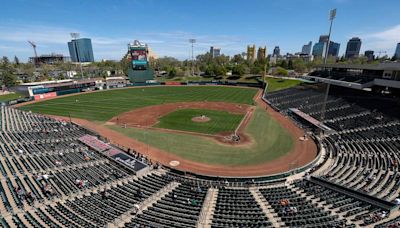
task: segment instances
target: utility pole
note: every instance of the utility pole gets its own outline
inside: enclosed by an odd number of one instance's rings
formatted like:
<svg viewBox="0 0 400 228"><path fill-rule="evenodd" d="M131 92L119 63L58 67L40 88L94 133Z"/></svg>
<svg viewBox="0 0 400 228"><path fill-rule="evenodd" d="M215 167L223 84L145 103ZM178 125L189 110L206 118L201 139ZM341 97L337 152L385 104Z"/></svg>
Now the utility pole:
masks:
<svg viewBox="0 0 400 228"><path fill-rule="evenodd" d="M330 16L329 18L330 22L330 26L329 30L328 39L326 47L324 62L324 69L326 72L327 65L327 61L330 43L331 32L332 30L333 21L336 17L336 9L332 9L330 12ZM328 99L330 87L330 83L326 83L326 88L322 110L320 120L321 124L324 121L326 109L326 104Z"/></svg>
<svg viewBox="0 0 400 228"><path fill-rule="evenodd" d="M83 78L83 72L81 60L79 54L79 47L77 39L79 38L80 34L75 32L71 33L70 34L73 40L72 41L76 40L74 41L76 42L73 42L76 55L78 61L80 65L81 77L82 80Z"/></svg>
<svg viewBox="0 0 400 228"><path fill-rule="evenodd" d="M191 69L192 76L194 76L194 50L193 52L194 48L194 43L196 43L196 39L189 39L189 43L191 43L191 54L192 62L191 60L192 64Z"/></svg>

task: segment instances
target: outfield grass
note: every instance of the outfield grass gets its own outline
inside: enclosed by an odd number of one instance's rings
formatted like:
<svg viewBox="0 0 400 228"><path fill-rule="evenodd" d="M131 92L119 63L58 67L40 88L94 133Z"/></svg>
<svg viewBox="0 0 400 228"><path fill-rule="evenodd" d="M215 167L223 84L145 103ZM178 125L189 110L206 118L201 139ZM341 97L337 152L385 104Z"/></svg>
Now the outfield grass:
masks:
<svg viewBox="0 0 400 228"><path fill-rule="evenodd" d="M145 143L156 147L168 152L182 157L186 159L209 164L233 166L238 166L259 164L273 160L286 154L293 148L293 139L289 133L277 122L264 111L260 108L257 108L250 123L246 129L246 133L251 136L254 141L254 145L247 147L235 147L222 145L217 143L211 139L184 134L160 132L159 131L130 128L124 128L114 125L108 127Z"/></svg>
<svg viewBox="0 0 400 228"><path fill-rule="evenodd" d="M185 131L196 132L208 134L215 134L223 132L233 132L239 124L244 115L240 114L234 114L224 111L211 110L199 109L184 109L175 111L164 116L159 119L159 123L155 125L155 127L162 128ZM207 122L197 122L191 121L193 117L201 116L204 115L211 119Z"/></svg>
<svg viewBox="0 0 400 228"><path fill-rule="evenodd" d="M273 78L267 77L264 79L268 82L268 86L267 90L268 92L272 92L288 88L293 87L302 83L302 82L298 80L283 79L277 78Z"/></svg>
<svg viewBox="0 0 400 228"><path fill-rule="evenodd" d="M17 93L12 93L10 94L0 95L0 102L3 102L17 99L23 97L21 94Z"/></svg>
<svg viewBox="0 0 400 228"><path fill-rule="evenodd" d="M121 89L90 93L66 97L35 103L22 107L20 109L47 114L63 116L68 116L90 120L104 122L121 113L146 106L157 105L165 103L171 103L189 101L221 101L233 103L254 104L252 99L258 90L251 88L240 88L216 86L187 86L175 87L161 86L159 87L150 87Z"/></svg>

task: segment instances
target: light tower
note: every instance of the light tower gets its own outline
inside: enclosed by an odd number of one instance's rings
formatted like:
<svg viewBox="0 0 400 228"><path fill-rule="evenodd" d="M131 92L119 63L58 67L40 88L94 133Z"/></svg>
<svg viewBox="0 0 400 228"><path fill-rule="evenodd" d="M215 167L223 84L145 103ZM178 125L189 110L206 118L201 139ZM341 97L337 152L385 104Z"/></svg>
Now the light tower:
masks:
<svg viewBox="0 0 400 228"><path fill-rule="evenodd" d="M327 65L327 61L330 43L331 32L332 30L333 21L336 17L336 9L332 9L330 12L330 18L329 16L330 24L328 38L326 48L324 62L324 68L326 71ZM325 117L326 107L327 100L329 95L330 85L329 81L326 86L326 90L324 98L324 101L322 106L322 110L320 120L321 124L322 123Z"/></svg>
<svg viewBox="0 0 400 228"><path fill-rule="evenodd" d="M79 54L79 48L77 39L80 37L80 34L76 32L71 32L73 33L70 33L71 38L74 40L75 40L75 44L74 47L77 59L79 63L80 67L81 75L81 79L83 79L83 72L81 60Z"/></svg>
<svg viewBox="0 0 400 228"><path fill-rule="evenodd" d="M196 39L189 39L189 43L191 43L191 61L192 59L191 63L192 61L191 68L192 68L191 71L193 77L194 75L194 50L193 52L194 48L194 43L196 43Z"/></svg>

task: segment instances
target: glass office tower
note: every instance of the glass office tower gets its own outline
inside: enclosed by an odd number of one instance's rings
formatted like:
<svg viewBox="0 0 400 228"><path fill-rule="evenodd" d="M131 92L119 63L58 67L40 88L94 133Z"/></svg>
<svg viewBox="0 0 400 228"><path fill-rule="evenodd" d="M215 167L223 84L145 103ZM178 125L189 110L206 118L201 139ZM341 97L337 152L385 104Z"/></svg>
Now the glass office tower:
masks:
<svg viewBox="0 0 400 228"><path fill-rule="evenodd" d="M91 39L85 38L81 38L79 39L71 40L68 44L69 52L71 57L71 61L74 62L94 62L94 59L92 46Z"/></svg>

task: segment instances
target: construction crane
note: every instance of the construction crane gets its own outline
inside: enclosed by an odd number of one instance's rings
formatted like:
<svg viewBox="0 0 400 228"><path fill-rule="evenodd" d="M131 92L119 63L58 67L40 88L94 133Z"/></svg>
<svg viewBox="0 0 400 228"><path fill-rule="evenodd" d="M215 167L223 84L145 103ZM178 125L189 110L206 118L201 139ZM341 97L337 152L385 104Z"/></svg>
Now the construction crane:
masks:
<svg viewBox="0 0 400 228"><path fill-rule="evenodd" d="M378 54L377 58L381 58L380 57L381 54L385 54L388 52L384 51L378 51L377 54Z"/></svg>
<svg viewBox="0 0 400 228"><path fill-rule="evenodd" d="M34 60L34 64L37 65L38 65L38 58L36 48L37 47L35 43L31 41L28 41L29 44L33 47L34 51L34 56L35 54Z"/></svg>

